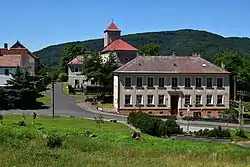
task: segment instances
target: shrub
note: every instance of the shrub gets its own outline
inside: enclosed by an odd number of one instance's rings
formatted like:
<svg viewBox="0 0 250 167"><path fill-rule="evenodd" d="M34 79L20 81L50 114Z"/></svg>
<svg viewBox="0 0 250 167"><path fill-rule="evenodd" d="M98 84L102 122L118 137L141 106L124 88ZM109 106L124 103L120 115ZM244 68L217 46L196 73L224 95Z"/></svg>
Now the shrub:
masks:
<svg viewBox="0 0 250 167"><path fill-rule="evenodd" d="M215 128L211 130L207 129L201 130L203 129L198 130L200 131L194 132L195 136L211 137L222 138L232 137L231 136L230 131L227 129L222 129L221 126L218 126L218 128Z"/></svg>
<svg viewBox="0 0 250 167"><path fill-rule="evenodd" d="M59 136L55 134L51 134L53 135L49 135L47 138L47 145L49 148L53 148L60 147L62 144L63 139Z"/></svg>
<svg viewBox="0 0 250 167"><path fill-rule="evenodd" d="M166 121L165 124L167 130L166 133L167 136L171 136L173 134L182 134L183 132L183 128L182 130L178 124L177 124L175 120L171 119L170 119Z"/></svg>
<svg viewBox="0 0 250 167"><path fill-rule="evenodd" d="M243 129L237 129L235 135L240 137L243 138L247 138L247 135L246 137L245 133Z"/></svg>
<svg viewBox="0 0 250 167"><path fill-rule="evenodd" d="M162 136L170 136L173 134L180 134L182 133L182 129L180 127L175 121L171 119L164 122L159 118L146 114L142 112L134 112L130 113L127 119L127 122L135 127L140 129L142 131L140 132L146 133L150 135L159 137Z"/></svg>
<svg viewBox="0 0 250 167"><path fill-rule="evenodd" d="M94 133L90 130L86 130L84 133L85 136L89 136L90 135Z"/></svg>
<svg viewBox="0 0 250 167"><path fill-rule="evenodd" d="M20 121L16 124L19 126L27 126L25 121L23 120L21 121Z"/></svg>
<svg viewBox="0 0 250 167"><path fill-rule="evenodd" d="M68 81L68 77L66 73L60 73L58 79L62 82L67 82Z"/></svg>

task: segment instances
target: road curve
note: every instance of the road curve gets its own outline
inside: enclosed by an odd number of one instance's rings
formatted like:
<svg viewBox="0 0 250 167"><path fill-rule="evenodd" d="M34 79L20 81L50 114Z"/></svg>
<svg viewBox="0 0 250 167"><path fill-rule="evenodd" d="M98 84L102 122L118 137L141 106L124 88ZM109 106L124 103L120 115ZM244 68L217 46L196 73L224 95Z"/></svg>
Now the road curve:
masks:
<svg viewBox="0 0 250 167"><path fill-rule="evenodd" d="M94 112L89 111L91 110L85 110L77 105L76 106L75 100L71 97L64 94L62 90L63 88L63 84L61 83L56 83L54 92L55 96L54 100L55 100L54 106L55 108L55 116L69 116L87 118L93 118L101 114L102 116L105 120L109 120L114 119L121 122L126 122L127 118L124 116L114 114L110 114L96 111ZM189 124L191 128L192 127L207 128L211 128L218 127L218 125L220 125L225 128L225 124L210 122L201 122L197 121L193 122L191 120ZM35 110L36 114L43 115L52 115L52 107L48 108L50 109L43 109ZM19 114L23 113L23 110L11 110L7 111L3 111L4 114ZM183 127L187 127L187 121L177 120L178 124ZM228 124L227 127L233 129L239 128L238 127L238 126L234 124ZM33 114L34 110L26 110L25 112L28 114ZM250 130L250 125L246 125L245 124L244 129L249 130ZM48 95L52 96L52 91L48 91Z"/></svg>

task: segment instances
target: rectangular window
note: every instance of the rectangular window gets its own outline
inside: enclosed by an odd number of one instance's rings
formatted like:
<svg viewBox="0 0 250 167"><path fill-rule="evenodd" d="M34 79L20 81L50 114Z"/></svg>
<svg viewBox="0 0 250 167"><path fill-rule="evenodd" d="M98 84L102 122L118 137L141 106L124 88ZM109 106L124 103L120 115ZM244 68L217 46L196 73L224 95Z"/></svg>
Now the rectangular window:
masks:
<svg viewBox="0 0 250 167"><path fill-rule="evenodd" d="M142 105L143 103L143 96L141 95L136 95L136 99L137 105Z"/></svg>
<svg viewBox="0 0 250 167"><path fill-rule="evenodd" d="M207 86L208 88L212 88L212 78L207 78Z"/></svg>
<svg viewBox="0 0 250 167"><path fill-rule="evenodd" d="M82 67L80 66L79 68L79 72L82 72Z"/></svg>
<svg viewBox="0 0 250 167"><path fill-rule="evenodd" d="M172 87L176 87L174 88L178 87L178 83L176 82L178 82L177 79L178 78L172 78Z"/></svg>
<svg viewBox="0 0 250 167"><path fill-rule="evenodd" d="M149 105L150 105L154 104L154 100L153 95L148 95L147 97L147 101Z"/></svg>
<svg viewBox="0 0 250 167"><path fill-rule="evenodd" d="M222 88L223 86L223 82L222 78L217 78L217 87Z"/></svg>
<svg viewBox="0 0 250 167"><path fill-rule="evenodd" d="M137 77L137 87L142 87L142 77Z"/></svg>
<svg viewBox="0 0 250 167"><path fill-rule="evenodd" d="M223 104L223 95L217 95L217 104Z"/></svg>
<svg viewBox="0 0 250 167"><path fill-rule="evenodd" d="M153 87L153 77L148 77L148 87Z"/></svg>
<svg viewBox="0 0 250 167"><path fill-rule="evenodd" d="M164 79L165 78L161 77L159 79L159 87L163 87L162 88L164 87Z"/></svg>
<svg viewBox="0 0 250 167"><path fill-rule="evenodd" d="M191 86L191 82L190 78L185 78L185 86L186 88L190 88Z"/></svg>
<svg viewBox="0 0 250 167"><path fill-rule="evenodd" d="M161 105L165 104L164 100L164 98L165 100L164 95L159 95L159 100L158 98L159 102L158 100L159 105Z"/></svg>
<svg viewBox="0 0 250 167"><path fill-rule="evenodd" d="M129 77L125 77L125 87L131 87L131 78Z"/></svg>
<svg viewBox="0 0 250 167"><path fill-rule="evenodd" d="M196 87L199 88L201 87L201 78L196 78Z"/></svg>
<svg viewBox="0 0 250 167"><path fill-rule="evenodd" d="M202 103L201 99L201 95L196 95L196 104L202 104L201 101Z"/></svg>
<svg viewBox="0 0 250 167"><path fill-rule="evenodd" d="M184 99L185 97L185 103L186 105L191 104L191 96L189 95L185 95Z"/></svg>
<svg viewBox="0 0 250 167"><path fill-rule="evenodd" d="M212 95L207 95L206 104L213 104L212 99Z"/></svg>
<svg viewBox="0 0 250 167"><path fill-rule="evenodd" d="M5 69L5 75L8 76L9 74L9 69Z"/></svg>
<svg viewBox="0 0 250 167"><path fill-rule="evenodd" d="M125 105L131 105L132 103L131 95L125 95Z"/></svg>

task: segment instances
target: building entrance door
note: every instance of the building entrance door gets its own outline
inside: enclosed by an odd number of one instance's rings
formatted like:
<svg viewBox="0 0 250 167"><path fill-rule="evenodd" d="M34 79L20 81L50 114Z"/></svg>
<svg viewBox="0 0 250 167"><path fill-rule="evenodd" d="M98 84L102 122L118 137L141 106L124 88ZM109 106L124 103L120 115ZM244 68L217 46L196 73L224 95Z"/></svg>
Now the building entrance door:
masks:
<svg viewBox="0 0 250 167"><path fill-rule="evenodd" d="M171 116L177 116L178 114L178 100L179 96L177 95L171 95L171 102L170 100L171 104L171 111L170 109Z"/></svg>

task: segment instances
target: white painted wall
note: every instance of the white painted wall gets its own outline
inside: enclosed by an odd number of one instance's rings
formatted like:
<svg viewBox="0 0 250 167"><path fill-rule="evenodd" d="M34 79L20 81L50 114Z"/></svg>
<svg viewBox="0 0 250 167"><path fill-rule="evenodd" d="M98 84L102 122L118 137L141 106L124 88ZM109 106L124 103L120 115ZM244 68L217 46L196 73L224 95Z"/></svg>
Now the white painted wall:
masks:
<svg viewBox="0 0 250 167"><path fill-rule="evenodd" d="M7 83L7 79L8 81L11 77L12 78L11 74L7 75L5 75L5 69L8 69L10 73L15 73L16 72L16 68L4 67L0 67L0 86L5 86Z"/></svg>
<svg viewBox="0 0 250 167"><path fill-rule="evenodd" d="M79 84L84 86L84 87L93 85L95 84L91 84L91 80L87 81L86 82L87 77L83 75L81 75L82 71L83 70L76 72L74 72L74 69L77 68L82 68L82 65L69 65L68 68L68 84L69 84L74 87L75 85L75 80L79 80Z"/></svg>
<svg viewBox="0 0 250 167"><path fill-rule="evenodd" d="M116 109L118 109L118 88L119 90L118 85L119 83L118 76L114 75L113 79L114 77L113 82L113 90L114 88L113 93L113 104Z"/></svg>

